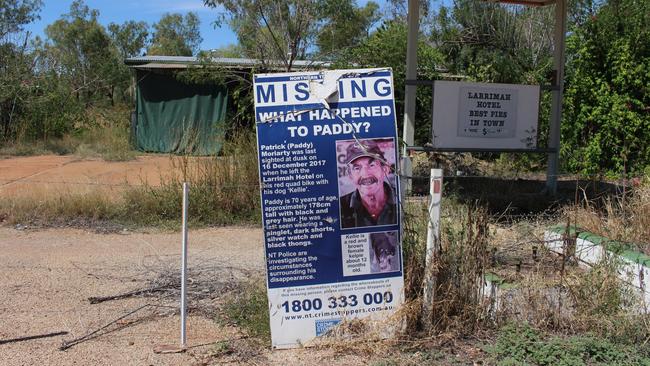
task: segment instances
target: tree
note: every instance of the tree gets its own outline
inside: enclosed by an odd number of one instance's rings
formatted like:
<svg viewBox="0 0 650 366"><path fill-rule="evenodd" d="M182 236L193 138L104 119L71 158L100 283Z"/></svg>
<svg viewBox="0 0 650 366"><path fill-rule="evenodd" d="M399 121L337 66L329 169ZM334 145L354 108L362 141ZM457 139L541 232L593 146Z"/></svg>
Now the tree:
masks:
<svg viewBox="0 0 650 366"><path fill-rule="evenodd" d="M248 57L258 59L265 65L279 63L287 70L291 70L293 63L296 59L304 59L309 48L313 44L318 18L318 4L312 0L287 0L283 1L267 0L204 0L204 4L213 8L221 6L225 9L225 13L221 15L218 24L226 20L237 35L239 42Z"/></svg>
<svg viewBox="0 0 650 366"><path fill-rule="evenodd" d="M396 107L396 116L403 115L406 72L407 24L397 19L383 24L357 47L351 49L346 57L346 63L339 66L348 66L355 65L363 67L391 67L393 72ZM438 65L442 64L443 56L421 36L418 45L418 79L432 80L438 78ZM431 90L427 88L418 88L416 101L417 105L416 112L416 119L417 125L425 127L417 129L415 138L418 143L423 144L431 140ZM398 128L400 132L402 120L398 117Z"/></svg>
<svg viewBox="0 0 650 366"><path fill-rule="evenodd" d="M561 156L568 170L589 173L607 173L618 175L630 172L639 172L650 166L650 67L650 2L643 0L610 0L601 6L582 24L574 28L567 42L568 55Z"/></svg>
<svg viewBox="0 0 650 366"><path fill-rule="evenodd" d="M317 34L316 45L318 48L318 57L322 59L330 59L334 58L346 49L358 45L363 40L369 36L371 28L380 18L379 9L379 5L373 1L369 1L364 7L357 7L352 0L327 0L322 3L319 11L323 19L319 27Z"/></svg>
<svg viewBox="0 0 650 366"><path fill-rule="evenodd" d="M7 37L12 34L15 34L23 31L23 26L30 23L38 18L38 13L43 4L41 0L0 0L0 42L4 43L8 41Z"/></svg>
<svg viewBox="0 0 650 366"><path fill-rule="evenodd" d="M219 18L217 23L227 22L237 35L239 42L247 57L260 60L265 68L281 66L289 72L292 68L295 60L304 60L312 56L324 59L333 59L343 50L357 44L367 36L372 26L379 18L378 5L371 1L359 9L352 0L203 0L206 5L214 8L222 7L226 10Z"/></svg>
<svg viewBox="0 0 650 366"><path fill-rule="evenodd" d="M142 54L148 39L149 31L147 23L142 21L140 22L128 21L120 25L115 23L110 23L108 26L108 31L114 43L120 51L122 57L125 58L137 56Z"/></svg>
<svg viewBox="0 0 650 366"><path fill-rule="evenodd" d="M69 12L47 27L45 31L49 39L48 48L48 56L53 59L53 66L61 77L65 79L71 86L78 99L86 104L90 104L102 97L109 97L112 103L115 84L121 79L116 72L117 64L121 62L116 48L104 28L98 21L99 12L86 6L82 0L75 0L71 5Z"/></svg>
<svg viewBox="0 0 650 366"><path fill-rule="evenodd" d="M41 0L0 0L0 126L2 126L2 136L4 140L8 139L16 133L16 118L25 105L24 101L29 92L28 86L33 67L33 59L28 50L29 34L24 32L24 25L28 24L38 18L38 13L42 5Z"/></svg>
<svg viewBox="0 0 650 366"><path fill-rule="evenodd" d="M456 0L451 10L443 6L439 11L432 34L432 39L446 57L448 69L453 72L466 75L478 81L521 83L539 83L546 78L550 70L552 49L552 30L553 25L551 9L545 8L518 7L471 0Z"/></svg>
<svg viewBox="0 0 650 366"><path fill-rule="evenodd" d="M199 51L202 40L199 29L200 21L196 13L190 12L183 17L181 14L166 14L161 18L159 22L153 25L154 31L151 44L147 50L147 54L152 55L185 56L189 56L196 55Z"/></svg>

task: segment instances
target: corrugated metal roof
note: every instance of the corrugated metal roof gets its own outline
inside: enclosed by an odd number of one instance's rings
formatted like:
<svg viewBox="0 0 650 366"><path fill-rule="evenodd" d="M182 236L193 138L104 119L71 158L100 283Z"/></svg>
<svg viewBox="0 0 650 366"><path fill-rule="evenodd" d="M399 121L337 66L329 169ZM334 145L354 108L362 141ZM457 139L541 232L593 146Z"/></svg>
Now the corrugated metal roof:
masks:
<svg viewBox="0 0 650 366"><path fill-rule="evenodd" d="M139 56L125 59L125 63L128 65L132 64L147 63L153 62L168 63L193 63L197 62L197 58L192 56Z"/></svg>
<svg viewBox="0 0 650 366"><path fill-rule="evenodd" d="M496 3L513 4L517 5L536 6L544 6L553 4L557 1L555 0L483 0L483 1Z"/></svg>
<svg viewBox="0 0 650 366"><path fill-rule="evenodd" d="M124 63L129 66L135 68L152 69L163 68L167 69L172 68L182 69L192 65L201 65L204 61L192 56L140 56L125 59ZM209 59L209 63L226 67L232 67L249 68L264 65L260 60L244 58L226 58L214 57ZM330 62L300 60L296 60L292 63L294 68L301 69L326 68L330 66ZM266 62L265 66L280 69L284 69L284 63L280 61L271 63Z"/></svg>

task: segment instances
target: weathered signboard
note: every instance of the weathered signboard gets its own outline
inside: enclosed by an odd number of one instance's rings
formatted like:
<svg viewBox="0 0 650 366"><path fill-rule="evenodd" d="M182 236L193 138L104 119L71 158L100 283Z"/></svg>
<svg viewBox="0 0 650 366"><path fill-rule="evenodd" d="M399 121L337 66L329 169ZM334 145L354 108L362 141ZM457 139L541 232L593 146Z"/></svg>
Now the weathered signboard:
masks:
<svg viewBox="0 0 650 366"><path fill-rule="evenodd" d="M254 90L262 205L267 271L268 296L273 348L287 348L308 344L344 320L361 317L385 318L394 313L403 301L403 284L399 192L396 168L397 161L396 128L392 75L389 69L350 70L254 75Z"/></svg>
<svg viewBox="0 0 650 366"><path fill-rule="evenodd" d="M512 149L535 149L537 142L538 108L540 91L539 86L504 84L470 83L446 81L436 81L434 85L433 138L433 146L439 148L459 148Z"/></svg>

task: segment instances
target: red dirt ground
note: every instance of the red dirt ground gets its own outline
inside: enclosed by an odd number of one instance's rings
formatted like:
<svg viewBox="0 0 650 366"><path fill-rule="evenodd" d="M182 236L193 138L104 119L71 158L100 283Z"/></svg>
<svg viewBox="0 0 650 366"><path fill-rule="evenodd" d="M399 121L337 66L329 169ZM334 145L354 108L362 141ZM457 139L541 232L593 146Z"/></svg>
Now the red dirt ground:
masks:
<svg viewBox="0 0 650 366"><path fill-rule="evenodd" d="M0 195L20 195L21 193L45 188L55 190L85 187L103 187L109 190L121 189L124 185L139 185L145 182L151 185L158 185L163 177L168 176L174 165L179 163L177 157L163 156L139 156L135 160L123 162L109 162L97 159L89 160L71 156L44 155L46 156L15 157L0 159Z"/></svg>

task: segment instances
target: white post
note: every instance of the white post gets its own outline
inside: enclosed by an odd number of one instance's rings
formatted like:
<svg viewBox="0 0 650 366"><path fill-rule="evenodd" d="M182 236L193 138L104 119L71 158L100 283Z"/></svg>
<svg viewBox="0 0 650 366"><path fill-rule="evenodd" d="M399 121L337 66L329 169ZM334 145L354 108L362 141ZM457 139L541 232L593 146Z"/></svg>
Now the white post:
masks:
<svg viewBox="0 0 650 366"><path fill-rule="evenodd" d="M564 81L565 47L566 23L567 16L566 5L566 0L557 0L555 4L554 50L553 64L555 72L555 80L552 92L552 102L550 120L549 141L548 146L557 150L548 154L547 168L546 191L554 195L557 191L557 178L559 162L560 134L562 111L562 105Z"/></svg>
<svg viewBox="0 0 650 366"><path fill-rule="evenodd" d="M430 190L429 218L427 232L427 241L425 267L424 306L425 312L425 316L429 317L429 310L434 298L436 281L432 267L434 258L437 256L440 250L440 224L443 177L443 169L431 169Z"/></svg>
<svg viewBox="0 0 650 366"><path fill-rule="evenodd" d="M187 262L188 231L188 215L189 193L189 184L186 182L183 183L182 214L182 253L181 276L181 296L180 305L181 327L181 346L182 348L186 347L186 315L187 311L186 306L187 301L186 294L187 291L186 286Z"/></svg>
<svg viewBox="0 0 650 366"><path fill-rule="evenodd" d="M410 158L405 147L414 145L414 134L416 103L416 85L406 85L405 90L404 113L403 135L402 137L405 144L402 154L401 168L402 174L408 177L412 176L412 167ZM417 52L419 25L419 0L409 0L408 4L407 25L408 23L406 66L406 80L417 80ZM411 190L412 179L403 177L401 183L401 187L404 193Z"/></svg>

